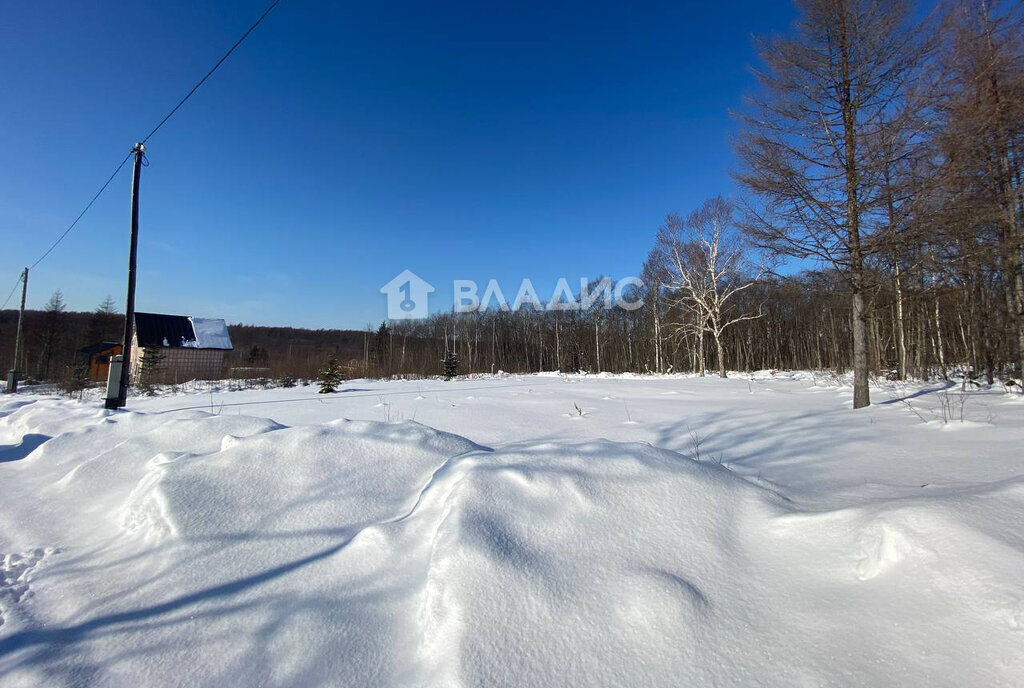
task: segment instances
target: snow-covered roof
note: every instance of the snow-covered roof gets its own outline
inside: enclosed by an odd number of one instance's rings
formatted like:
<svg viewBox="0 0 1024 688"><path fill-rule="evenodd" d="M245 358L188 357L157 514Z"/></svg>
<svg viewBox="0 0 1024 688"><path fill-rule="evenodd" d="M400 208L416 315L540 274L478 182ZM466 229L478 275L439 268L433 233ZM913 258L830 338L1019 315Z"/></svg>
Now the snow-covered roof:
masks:
<svg viewBox="0 0 1024 688"><path fill-rule="evenodd" d="M233 346L227 328L225 320L221 319L201 318L190 316L189 320L192 325L195 335L195 348L219 349L232 350Z"/></svg>
<svg viewBox="0 0 1024 688"><path fill-rule="evenodd" d="M144 347L192 348L229 350L233 349L225 321L221 319L200 318L184 316L135 312L135 337L139 346Z"/></svg>

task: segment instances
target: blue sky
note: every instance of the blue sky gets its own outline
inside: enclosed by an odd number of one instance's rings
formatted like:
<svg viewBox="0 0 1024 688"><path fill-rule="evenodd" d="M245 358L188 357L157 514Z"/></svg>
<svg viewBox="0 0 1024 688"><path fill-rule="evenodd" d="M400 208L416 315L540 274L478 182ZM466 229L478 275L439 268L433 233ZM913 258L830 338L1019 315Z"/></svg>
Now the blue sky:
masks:
<svg viewBox="0 0 1024 688"><path fill-rule="evenodd" d="M733 194L730 109L754 86L752 34L786 30L795 15L787 0L716 3L319 3L285 0L150 143L142 181L138 308L260 324L360 328L385 316L381 286L407 267L438 287L431 309L449 304L452 279L497 280L508 294L529 276L543 296L557 279L636 274L665 212L689 210L714 193ZM265 7L265 2L39 2L10 4L0 27L0 259L1 300L23 266L32 263L72 220L125 154L224 52ZM57 287L73 309L91 309L109 293L123 309L130 183L128 166L60 247L30 275L29 306L41 307Z"/></svg>

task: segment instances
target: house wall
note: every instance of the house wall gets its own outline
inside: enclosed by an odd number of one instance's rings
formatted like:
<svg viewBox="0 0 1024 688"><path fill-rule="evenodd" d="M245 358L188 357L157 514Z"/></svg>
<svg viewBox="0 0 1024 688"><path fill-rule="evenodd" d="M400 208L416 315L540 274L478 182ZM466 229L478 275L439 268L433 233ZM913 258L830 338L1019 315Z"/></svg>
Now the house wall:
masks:
<svg viewBox="0 0 1024 688"><path fill-rule="evenodd" d="M90 356L88 378L91 381L106 381L108 376L109 368L109 360L112 355L117 355L121 353L121 345L110 349L98 352Z"/></svg>
<svg viewBox="0 0 1024 688"><path fill-rule="evenodd" d="M152 372L151 383L180 383L195 379L220 379L224 376L225 358L226 350L216 349L203 349L171 347L134 347L131 356L131 377L133 385L138 383L147 356L158 356L162 358Z"/></svg>

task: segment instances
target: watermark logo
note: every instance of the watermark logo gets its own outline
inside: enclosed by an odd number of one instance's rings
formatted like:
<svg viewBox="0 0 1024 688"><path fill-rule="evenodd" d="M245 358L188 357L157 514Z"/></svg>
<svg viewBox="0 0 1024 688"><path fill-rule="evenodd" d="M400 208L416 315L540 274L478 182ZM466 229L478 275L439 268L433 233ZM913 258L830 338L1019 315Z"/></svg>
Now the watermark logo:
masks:
<svg viewBox="0 0 1024 688"><path fill-rule="evenodd" d="M388 319L392 320L413 319L419 319L428 317L428 295L435 291L434 287L411 271L406 269L381 288L380 292L387 295L387 307Z"/></svg>
<svg viewBox="0 0 1024 688"><path fill-rule="evenodd" d="M580 279L578 293L574 294L566 278L559 278L552 294L546 302L542 301L530 278L522 280L510 305L496 279L489 280L482 294L477 283L471 280L454 280L453 285L453 310L459 314L485 310L493 306L504 312L515 312L527 307L535 311L582 311L618 308L629 311L637 310L643 306L642 292L644 284L638 277L626 277L614 282L608 276L597 280ZM409 270L405 270L379 290L387 296L388 319L394 320L427 318L428 314L428 294L435 291L434 287Z"/></svg>
<svg viewBox="0 0 1024 688"><path fill-rule="evenodd" d="M454 280L454 311L459 312L473 312L486 309L493 304L501 311L518 311L527 305L536 311L575 311L599 308L607 310L618 308L631 311L641 308L644 303L637 290L630 291L629 287L643 288L643 282L637 277L627 277L614 282L608 277L593 282L581 277L578 297L574 295L566 278L559 278L550 299L543 303L530 279L523 279L510 306L497 280L491 279L480 296L477 282L469 280Z"/></svg>

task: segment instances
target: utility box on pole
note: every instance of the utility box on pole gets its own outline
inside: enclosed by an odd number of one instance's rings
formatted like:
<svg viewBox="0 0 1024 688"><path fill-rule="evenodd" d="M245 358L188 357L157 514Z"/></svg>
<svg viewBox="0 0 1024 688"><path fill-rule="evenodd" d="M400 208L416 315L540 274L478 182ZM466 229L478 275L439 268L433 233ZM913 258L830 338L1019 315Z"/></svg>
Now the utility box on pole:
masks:
<svg viewBox="0 0 1024 688"><path fill-rule="evenodd" d="M106 399L116 399L120 397L121 377L123 362L123 355L114 355L110 357L106 394Z"/></svg>
<svg viewBox="0 0 1024 688"><path fill-rule="evenodd" d="M21 364L23 332L23 325L26 299L28 274L29 270L26 266L21 276L22 290L15 345L14 361L11 369L8 374L6 392L13 393L17 391L19 379L19 365Z"/></svg>

